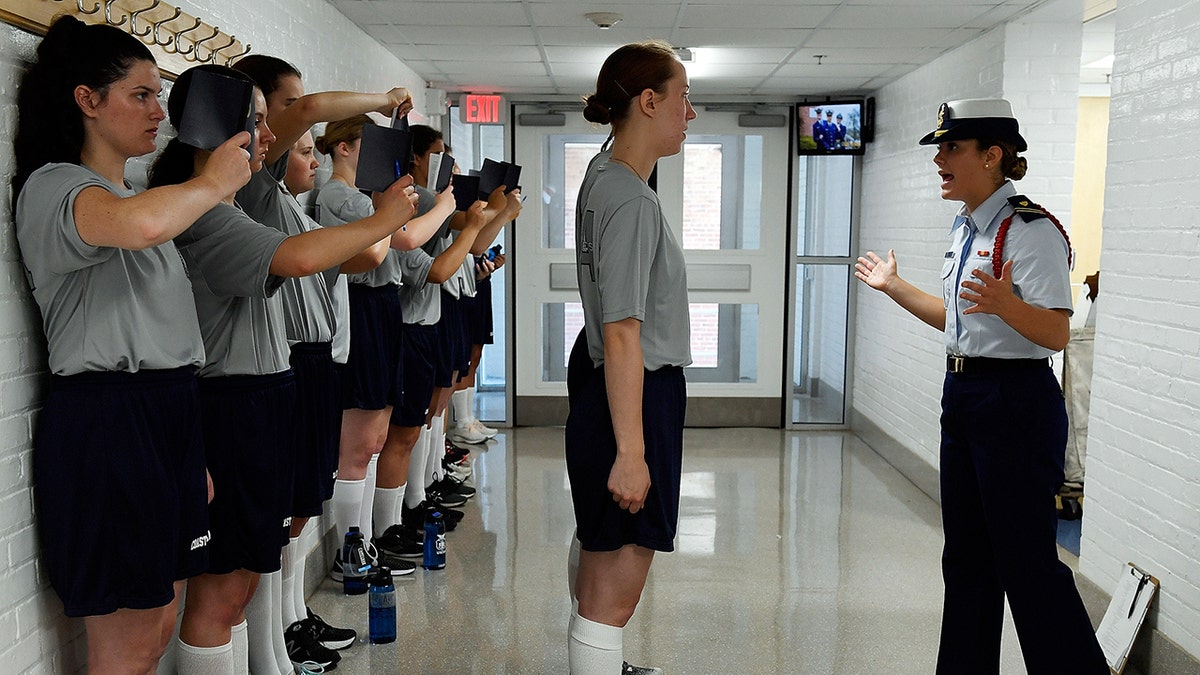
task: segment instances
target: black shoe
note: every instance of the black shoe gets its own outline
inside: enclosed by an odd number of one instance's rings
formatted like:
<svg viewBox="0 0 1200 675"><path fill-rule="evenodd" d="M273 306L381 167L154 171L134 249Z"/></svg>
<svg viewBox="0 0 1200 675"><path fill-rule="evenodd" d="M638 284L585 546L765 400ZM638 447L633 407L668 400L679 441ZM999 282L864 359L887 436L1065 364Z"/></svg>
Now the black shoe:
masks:
<svg viewBox="0 0 1200 675"><path fill-rule="evenodd" d="M621 675L662 675L664 671L660 668L654 667L644 667L632 665L625 661L622 666Z"/></svg>
<svg viewBox="0 0 1200 675"><path fill-rule="evenodd" d="M440 506L449 507L458 507L466 504L467 498L456 492L443 490L441 486L441 482L436 482L426 488L426 493L427 501L435 503Z"/></svg>
<svg viewBox="0 0 1200 675"><path fill-rule="evenodd" d="M375 538L374 543L380 553L401 558L421 558L423 554L423 537L418 539L413 530L401 525L392 525L379 537Z"/></svg>
<svg viewBox="0 0 1200 675"><path fill-rule="evenodd" d="M300 621L300 623L307 623L311 632L320 644L327 649L334 650L339 650L347 648L354 644L357 638L357 633L353 629L332 627L317 615L307 608L307 618Z"/></svg>
<svg viewBox="0 0 1200 675"><path fill-rule="evenodd" d="M420 539L423 543L423 527L427 515L435 511L442 513L447 532L454 530L464 515L462 511L446 508L427 499L411 509L402 505L402 524L407 528L421 531Z"/></svg>
<svg viewBox="0 0 1200 675"><path fill-rule="evenodd" d="M368 579L376 573L380 567L385 566L389 568L391 576L396 577L414 574L416 566L412 563L398 558L382 551L373 543L369 543L366 547L371 563L371 567L367 573Z"/></svg>
<svg viewBox="0 0 1200 675"><path fill-rule="evenodd" d="M312 633L314 624L306 619L292 624L287 628L284 635L286 648L289 658L296 666L308 662L319 664L327 672L334 669L341 657L337 652L323 646Z"/></svg>
<svg viewBox="0 0 1200 675"><path fill-rule="evenodd" d="M447 474L440 480L435 482L432 487L438 492L444 495L456 495L468 500L476 495L476 489L468 486L464 485L462 481L456 479Z"/></svg>

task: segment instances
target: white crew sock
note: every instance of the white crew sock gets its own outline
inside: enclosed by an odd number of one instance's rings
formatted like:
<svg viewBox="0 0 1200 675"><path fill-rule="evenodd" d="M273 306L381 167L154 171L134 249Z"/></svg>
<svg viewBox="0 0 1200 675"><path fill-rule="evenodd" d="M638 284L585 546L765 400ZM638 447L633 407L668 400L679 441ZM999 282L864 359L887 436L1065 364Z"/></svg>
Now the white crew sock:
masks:
<svg viewBox="0 0 1200 675"><path fill-rule="evenodd" d="M196 647L177 640L178 654L178 666L179 672L188 675L230 675L241 671L235 669L233 647L231 643L215 647Z"/></svg>
<svg viewBox="0 0 1200 675"><path fill-rule="evenodd" d="M275 654L272 625L279 622L272 613L271 606L272 584L270 580L271 575L279 576L278 572L262 575L255 592L245 610L245 620L247 624L248 655L250 672L259 675L280 673L279 662ZM181 668L181 673L189 672Z"/></svg>
<svg viewBox="0 0 1200 675"><path fill-rule="evenodd" d="M231 627L231 641L235 675L249 675L247 624L244 619L239 623ZM187 675L186 671L181 671L183 675Z"/></svg>
<svg viewBox="0 0 1200 675"><path fill-rule="evenodd" d="M454 426L459 428L466 427L473 417L469 403L469 390L466 389L452 392L450 399L450 408L453 415Z"/></svg>
<svg viewBox="0 0 1200 675"><path fill-rule="evenodd" d="M337 537L339 544L351 527L357 527L364 491L364 479L349 480L337 479L335 483L332 501L332 512L334 521L337 528Z"/></svg>
<svg viewBox="0 0 1200 675"><path fill-rule="evenodd" d="M569 595L571 599L573 613L577 614L578 610L578 600L576 592L576 585L578 573L581 544L576 532L573 534L568 556L568 575Z"/></svg>
<svg viewBox="0 0 1200 675"><path fill-rule="evenodd" d="M272 616L271 631L271 636L276 662L281 673L292 673L294 668L287 650L284 634L283 611L282 574L278 572L263 576L264 584L269 578L271 583L271 612Z"/></svg>
<svg viewBox="0 0 1200 675"><path fill-rule="evenodd" d="M418 438L411 453L404 497L404 505L410 509L415 508L425 500L425 466L428 452L429 434L429 428L422 426ZM409 523L410 526L419 526L420 524Z"/></svg>
<svg viewBox="0 0 1200 675"><path fill-rule="evenodd" d="M425 471L425 487L442 478L442 459L445 455L445 416L436 416L431 419L430 436L430 445L428 449Z"/></svg>
<svg viewBox="0 0 1200 675"><path fill-rule="evenodd" d="M295 616L295 608L292 599L294 595L295 575L294 562L293 558L298 547L298 538L289 538L288 544L282 548L281 573L281 586L282 590L281 597L283 601L281 605L282 626L286 627L296 622L300 617Z"/></svg>
<svg viewBox="0 0 1200 675"><path fill-rule="evenodd" d="M403 498L407 493L407 483L403 483L397 488L398 492L398 496L392 516L392 520L393 524L399 524L402 520L402 512Z"/></svg>
<svg viewBox="0 0 1200 675"><path fill-rule="evenodd" d="M621 672L623 664L623 628L590 621L574 612L571 618L568 642L568 652L571 675L610 675Z"/></svg>
<svg viewBox="0 0 1200 675"><path fill-rule="evenodd" d="M466 410L464 419L468 422L477 420L475 413L475 405L476 387L472 386L467 388L461 392L465 395L466 403Z"/></svg>
<svg viewBox="0 0 1200 675"><path fill-rule="evenodd" d="M291 598L285 595L283 599L285 606L290 602L298 620L307 619L305 572L307 555L300 549L299 538L292 539L292 564L294 580Z"/></svg>
<svg viewBox="0 0 1200 675"><path fill-rule="evenodd" d="M380 519L381 526L384 530L392 525L399 523L398 519L393 520L394 516L398 509L397 505L403 494L402 488L392 488L376 487L374 493L374 511Z"/></svg>
<svg viewBox="0 0 1200 675"><path fill-rule="evenodd" d="M358 519L358 525L364 537L365 542L370 543L373 536L374 491L376 487L379 453L374 453L369 461L363 485L363 492Z"/></svg>

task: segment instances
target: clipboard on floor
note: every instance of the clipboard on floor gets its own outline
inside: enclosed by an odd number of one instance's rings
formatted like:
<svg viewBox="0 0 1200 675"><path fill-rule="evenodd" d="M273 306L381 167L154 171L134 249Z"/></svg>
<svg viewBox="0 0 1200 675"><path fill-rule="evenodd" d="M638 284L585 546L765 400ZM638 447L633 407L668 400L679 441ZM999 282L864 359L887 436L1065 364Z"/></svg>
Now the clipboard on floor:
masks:
<svg viewBox="0 0 1200 675"><path fill-rule="evenodd" d="M1132 563L1128 563L1123 569L1110 603L1097 631L1097 638L1110 668L1119 675L1123 670L1139 630L1145 619L1150 605L1160 586L1158 579Z"/></svg>

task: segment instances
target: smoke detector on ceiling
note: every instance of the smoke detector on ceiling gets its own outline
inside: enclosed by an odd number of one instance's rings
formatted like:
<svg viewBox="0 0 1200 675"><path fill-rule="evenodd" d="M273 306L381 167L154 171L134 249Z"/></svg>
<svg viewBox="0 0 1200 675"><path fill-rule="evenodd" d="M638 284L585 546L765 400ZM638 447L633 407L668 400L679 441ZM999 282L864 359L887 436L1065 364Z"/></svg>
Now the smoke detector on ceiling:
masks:
<svg viewBox="0 0 1200 675"><path fill-rule="evenodd" d="M612 27L623 19L622 15L618 13L608 12L593 12L585 14L585 17L600 29L606 30Z"/></svg>
<svg viewBox="0 0 1200 675"><path fill-rule="evenodd" d="M683 47L679 47L674 49L681 62L687 63L691 63L695 61L695 53L689 48Z"/></svg>

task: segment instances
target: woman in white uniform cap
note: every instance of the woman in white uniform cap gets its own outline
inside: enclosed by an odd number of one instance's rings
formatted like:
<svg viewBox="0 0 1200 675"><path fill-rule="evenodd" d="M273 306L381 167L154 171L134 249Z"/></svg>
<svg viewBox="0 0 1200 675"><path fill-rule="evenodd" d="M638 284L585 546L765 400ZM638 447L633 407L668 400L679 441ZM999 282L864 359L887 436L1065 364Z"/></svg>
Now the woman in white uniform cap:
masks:
<svg viewBox="0 0 1200 675"><path fill-rule="evenodd" d="M1044 209L1017 193L1011 181L1024 177L1028 163L1016 154L1027 149L1007 100L971 99L941 104L936 128L919 143L938 146L935 157L943 199L962 202L942 268L943 294L941 298L919 290L899 276L893 251L884 259L872 252L858 259L855 275L946 336L947 366L942 398L940 476L945 544L942 559L945 593L938 673L998 673L1005 597L1010 606L1029 673L1105 673L1109 672L1069 569L1057 558L1055 493L1062 482L1067 425L1063 396L1048 359L1067 344L1072 301L1069 279L1070 244L1060 223Z"/></svg>

